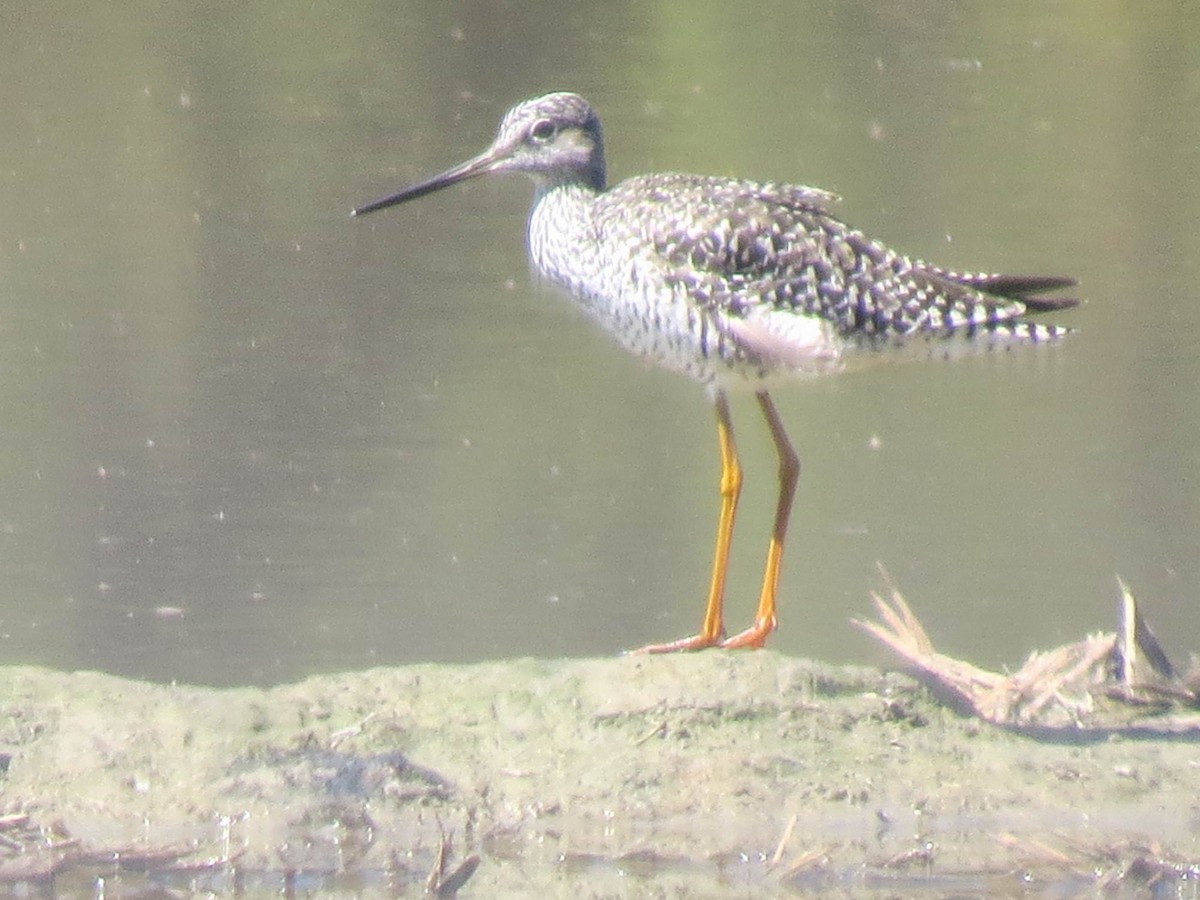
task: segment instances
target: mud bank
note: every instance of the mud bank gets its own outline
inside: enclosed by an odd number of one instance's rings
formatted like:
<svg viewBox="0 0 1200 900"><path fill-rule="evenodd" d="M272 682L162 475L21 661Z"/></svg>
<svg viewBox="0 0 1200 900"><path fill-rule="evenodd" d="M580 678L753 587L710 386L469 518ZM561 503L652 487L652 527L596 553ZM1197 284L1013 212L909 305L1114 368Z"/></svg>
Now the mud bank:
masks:
<svg viewBox="0 0 1200 900"><path fill-rule="evenodd" d="M830 888L849 895L915 890L928 897L965 888L1018 895L1027 890L1095 890L1095 879L1157 862L1187 880L1186 860L1200 860L1200 745L1186 741L1039 742L978 723L948 710L907 677L868 669L831 667L768 653L709 653L668 657L407 667L319 677L266 690L151 685L94 673L62 673L32 668L0 668L0 796L11 830L0 834L0 878L44 882L60 894L91 893L98 879L132 893L149 887L267 895L284 890L351 895L420 894L445 834L454 838L447 873L469 853L481 858L460 896L755 896Z"/></svg>

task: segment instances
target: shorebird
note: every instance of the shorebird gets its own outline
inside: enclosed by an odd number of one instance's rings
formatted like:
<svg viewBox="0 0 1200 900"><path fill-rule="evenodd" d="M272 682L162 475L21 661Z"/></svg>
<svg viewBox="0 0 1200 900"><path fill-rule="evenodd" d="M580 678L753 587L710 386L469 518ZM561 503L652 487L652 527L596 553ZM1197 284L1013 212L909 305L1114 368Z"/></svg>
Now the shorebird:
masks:
<svg viewBox="0 0 1200 900"><path fill-rule="evenodd" d="M768 389L780 380L837 373L854 360L910 348L936 356L957 354L963 348L992 349L1053 341L1069 332L1069 328L1027 321L1026 314L1073 307L1077 299L1040 295L1076 284L1070 277L959 273L904 256L843 223L831 211L837 196L813 187L674 173L640 175L608 187L601 123L591 104L575 93L558 92L521 102L505 113L493 142L483 153L447 171L353 210L359 216L409 201L486 173L521 172L533 178L536 188L527 227L529 254L538 275L562 288L629 351L705 383L715 410L721 466L717 534L703 623L695 636L641 648L639 652L761 647L777 625L777 599L781 560L800 465ZM737 383L751 385L777 452L779 491L754 623L736 635L726 636L724 617L726 571L743 475L735 443L727 391Z"/></svg>

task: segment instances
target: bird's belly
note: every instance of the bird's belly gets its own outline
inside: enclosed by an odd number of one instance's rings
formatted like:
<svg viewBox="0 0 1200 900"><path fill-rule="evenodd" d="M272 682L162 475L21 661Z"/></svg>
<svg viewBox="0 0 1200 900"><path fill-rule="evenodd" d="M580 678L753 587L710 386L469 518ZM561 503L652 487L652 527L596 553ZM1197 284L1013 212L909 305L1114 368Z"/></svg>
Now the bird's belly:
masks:
<svg viewBox="0 0 1200 900"><path fill-rule="evenodd" d="M659 284L642 291L636 290L637 279L629 278L629 286L599 286L580 280L541 274L576 301L594 321L615 337L626 350L657 365L707 383L729 384L743 381L757 384L784 378L821 374L841 368L841 346L828 323L785 314L722 319L690 302L685 293Z"/></svg>
<svg viewBox="0 0 1200 900"><path fill-rule="evenodd" d="M655 364L705 382L761 382L775 377L820 374L841 367L842 342L830 321L750 301L733 310L734 301L704 287L701 279L672 277L658 255L622 240L600 240L585 216L571 215L562 191L546 194L533 208L528 231L530 258L536 275L563 290L628 351Z"/></svg>

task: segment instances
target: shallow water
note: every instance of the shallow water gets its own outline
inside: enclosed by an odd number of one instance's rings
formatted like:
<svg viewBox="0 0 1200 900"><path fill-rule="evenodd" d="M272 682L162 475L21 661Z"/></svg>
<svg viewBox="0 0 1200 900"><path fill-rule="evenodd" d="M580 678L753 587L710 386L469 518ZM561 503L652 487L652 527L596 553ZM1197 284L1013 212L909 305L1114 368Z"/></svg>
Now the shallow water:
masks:
<svg viewBox="0 0 1200 900"><path fill-rule="evenodd" d="M604 116L612 177L665 168L801 181L841 192L845 218L900 249L955 267L1076 274L1088 305L1061 319L1082 332L1053 352L881 367L775 393L803 461L775 649L841 662L882 658L846 621L865 610L882 561L946 650L993 667L1110 624L1119 572L1175 656L1200 646L1200 429L1196 229L1200 110L1196 26L1166 11L1009 3L767 6L753 22L730 4L656 4L550 13L550 5L374 5L90 6L53 1L12 15L3 35L0 196L0 399L5 431L0 460L0 636L5 660L216 684L272 683L314 672L413 661L602 654L691 632L699 623L716 506L716 450L710 411L698 386L628 358L565 302L531 287L520 233L530 188L519 179L474 184L359 222L346 218L350 207L478 151L512 101L551 88L587 94ZM730 586L731 627L750 617L773 500L774 460L752 402L733 405L748 478Z"/></svg>

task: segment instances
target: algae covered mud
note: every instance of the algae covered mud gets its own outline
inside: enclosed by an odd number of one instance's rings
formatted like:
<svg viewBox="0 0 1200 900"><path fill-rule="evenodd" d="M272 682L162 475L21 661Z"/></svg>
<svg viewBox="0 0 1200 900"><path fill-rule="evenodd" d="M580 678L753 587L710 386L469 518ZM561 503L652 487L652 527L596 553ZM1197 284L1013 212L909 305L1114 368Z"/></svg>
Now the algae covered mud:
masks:
<svg viewBox="0 0 1200 900"><path fill-rule="evenodd" d="M763 652L548 662L518 661L465 666L417 666L320 677L266 690L149 685L98 674L15 668L1 669L0 889L68 896L169 891L271 896L279 892L355 896L451 896L742 897L835 891L845 896L1094 893L1098 884L1128 895L1195 896L1200 844L1200 744L1188 740L1039 742L957 715L904 676L833 667Z"/></svg>

